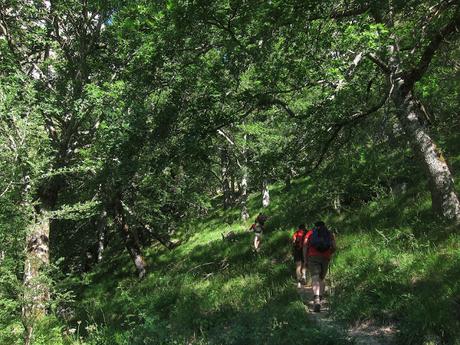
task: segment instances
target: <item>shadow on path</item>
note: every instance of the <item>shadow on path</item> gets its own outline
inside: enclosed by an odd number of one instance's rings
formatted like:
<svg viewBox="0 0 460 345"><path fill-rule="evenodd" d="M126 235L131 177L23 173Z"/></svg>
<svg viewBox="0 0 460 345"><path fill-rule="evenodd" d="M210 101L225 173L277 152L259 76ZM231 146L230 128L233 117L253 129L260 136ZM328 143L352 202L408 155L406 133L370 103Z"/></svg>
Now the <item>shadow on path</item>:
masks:
<svg viewBox="0 0 460 345"><path fill-rule="evenodd" d="M330 314L330 307L328 301L323 299L321 306L321 312L313 312L313 292L311 286L302 286L301 288L297 288L299 295L305 306L309 319L317 324L320 328L327 329L341 330L348 334L349 340L353 340L356 345L390 345L394 343L394 337L397 331L393 326L382 327L376 326L371 323L362 323L350 328L345 328L333 320ZM326 293L329 289L326 286Z"/></svg>

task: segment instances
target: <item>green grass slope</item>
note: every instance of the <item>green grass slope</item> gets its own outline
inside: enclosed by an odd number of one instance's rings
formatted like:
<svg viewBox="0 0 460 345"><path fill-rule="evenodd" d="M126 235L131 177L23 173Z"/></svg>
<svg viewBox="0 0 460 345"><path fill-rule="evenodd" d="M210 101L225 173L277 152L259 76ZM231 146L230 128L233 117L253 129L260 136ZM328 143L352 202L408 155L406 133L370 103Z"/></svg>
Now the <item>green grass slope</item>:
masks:
<svg viewBox="0 0 460 345"><path fill-rule="evenodd" d="M106 253L106 259L77 284L77 303L71 305L75 312L62 331L68 334L66 344L280 344L349 344L343 332L324 333L308 321L307 314L295 288L294 271L291 255L290 237L295 227L303 221L311 226L314 221L322 218L337 235L338 249L330 268L330 279L333 289L331 310L337 321L346 324L368 321L383 325L392 324L398 329L396 343L409 345L460 344L460 252L459 229L442 222L432 213L429 193L422 175L400 155L399 174L407 178L407 189L404 193L394 194L378 185L378 175L385 167L394 166L396 157L388 156L388 161L381 161L381 154L375 153L379 160L368 158L377 167L366 163L340 171L329 173L330 183L341 183L352 198L342 205L340 212L334 212L324 175L295 180L288 191L281 185L271 186L271 205L263 211L270 216L260 254L256 255L251 251L252 234L245 231L251 223L240 223L238 209L222 211L216 198L215 208L205 219L191 220L179 230L185 242L171 252L156 245L147 249L146 257L151 271L145 280L138 281L127 254L119 255L122 248L111 247L115 254ZM261 210L261 195L256 193L249 200L251 219ZM451 154L453 171L460 171L460 156L455 150ZM221 234L230 231L237 232L236 242L223 241ZM460 177L457 173L457 190L460 190Z"/></svg>
<svg viewBox="0 0 460 345"><path fill-rule="evenodd" d="M399 330L397 341L402 344L458 344L460 324L460 247L456 231L440 222L431 214L429 194L411 190L400 196L385 193L358 207L345 209L340 213L328 213L316 200L321 196L313 179L295 181L289 192L278 186L271 188L272 204L264 211L270 215L261 253L257 256L251 251L252 235L245 231L251 223L241 224L238 210L215 211L204 220L196 220L183 227L188 240L174 251L168 251L158 246L150 249L147 256L151 272L142 282L136 279L128 257L107 260L85 277L86 283L77 306L78 313L73 322L83 344L347 344L345 336L339 332L324 334L308 321L306 312L296 292L289 239L296 224L302 221L309 223L321 217L336 231L339 250L332 264L330 280L333 286L332 309L337 320L351 323L370 320L380 324L395 324ZM252 195L249 204L252 216L259 212L260 195ZM231 230L237 233L236 242L223 241L220 234ZM78 338L75 333L67 339L72 343Z"/></svg>
<svg viewBox="0 0 460 345"><path fill-rule="evenodd" d="M86 277L86 284L78 304L78 316L74 321L81 321L77 336L83 336L82 343L89 344L349 344L343 333L323 333L308 321L304 306L297 293L293 276L293 265L290 250L290 235L294 225L286 223L285 215L275 210L279 205L275 201L267 211L272 217L268 224L261 253L255 255L251 248L253 235L246 231L251 222L243 224L238 221L238 210L216 211L204 220L192 222L186 226L188 241L171 252L159 247L150 248L147 257L151 272L146 279L139 281L135 278L128 258L108 260ZM237 233L235 241L223 241L221 233L232 230ZM258 196L254 195L250 202L252 214L257 214ZM78 338L75 334L68 339L71 343Z"/></svg>

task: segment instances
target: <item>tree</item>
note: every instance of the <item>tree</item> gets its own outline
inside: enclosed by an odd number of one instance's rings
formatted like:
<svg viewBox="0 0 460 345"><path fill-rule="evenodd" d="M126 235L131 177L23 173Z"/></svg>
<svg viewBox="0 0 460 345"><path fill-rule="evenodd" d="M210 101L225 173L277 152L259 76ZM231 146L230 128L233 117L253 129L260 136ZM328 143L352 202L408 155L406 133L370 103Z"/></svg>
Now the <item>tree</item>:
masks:
<svg viewBox="0 0 460 345"><path fill-rule="evenodd" d="M66 183L65 173L76 163L75 159L78 148L86 145L96 129L97 120L92 115L91 106L85 103L85 86L88 82L94 62L93 58L104 22L110 9L101 7L97 4L90 5L85 2L36 2L18 1L1 7L1 22L2 36L7 43L8 53L15 67L34 88L39 123L47 133L47 139L42 137L37 149L45 152L45 158L41 161L43 175L30 176L25 169L22 176L30 178L22 202L29 204L31 222L27 237L27 254L25 263L24 282L26 289L26 303L23 310L23 318L26 329L25 343L29 344L32 340L33 327L35 320L39 319L46 313L49 296L47 289L40 277L40 272L49 262L49 233L52 226L52 215L59 203L59 195ZM30 117L27 113L21 116L25 118ZM49 149L43 149L49 143Z"/></svg>

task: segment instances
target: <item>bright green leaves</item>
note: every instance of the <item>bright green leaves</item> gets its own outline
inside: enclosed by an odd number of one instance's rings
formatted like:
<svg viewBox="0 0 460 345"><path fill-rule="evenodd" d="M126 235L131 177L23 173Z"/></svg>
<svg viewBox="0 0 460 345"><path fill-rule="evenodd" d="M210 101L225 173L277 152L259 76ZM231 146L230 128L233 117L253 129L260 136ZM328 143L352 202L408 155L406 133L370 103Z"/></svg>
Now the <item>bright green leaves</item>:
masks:
<svg viewBox="0 0 460 345"><path fill-rule="evenodd" d="M173 0L167 0L166 4L166 8L168 11L172 11L174 10L176 5L175 6L175 1Z"/></svg>

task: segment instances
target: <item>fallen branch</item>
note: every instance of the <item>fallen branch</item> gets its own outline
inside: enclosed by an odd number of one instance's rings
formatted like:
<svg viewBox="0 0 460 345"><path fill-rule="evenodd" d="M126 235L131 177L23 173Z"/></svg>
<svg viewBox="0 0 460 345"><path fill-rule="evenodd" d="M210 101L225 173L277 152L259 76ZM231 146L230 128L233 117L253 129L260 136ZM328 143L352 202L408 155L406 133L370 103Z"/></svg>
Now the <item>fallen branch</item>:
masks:
<svg viewBox="0 0 460 345"><path fill-rule="evenodd" d="M201 267L208 266L212 264L215 264L215 261L211 262L209 262L195 266L196 267L193 267L186 272L187 273L189 273Z"/></svg>

